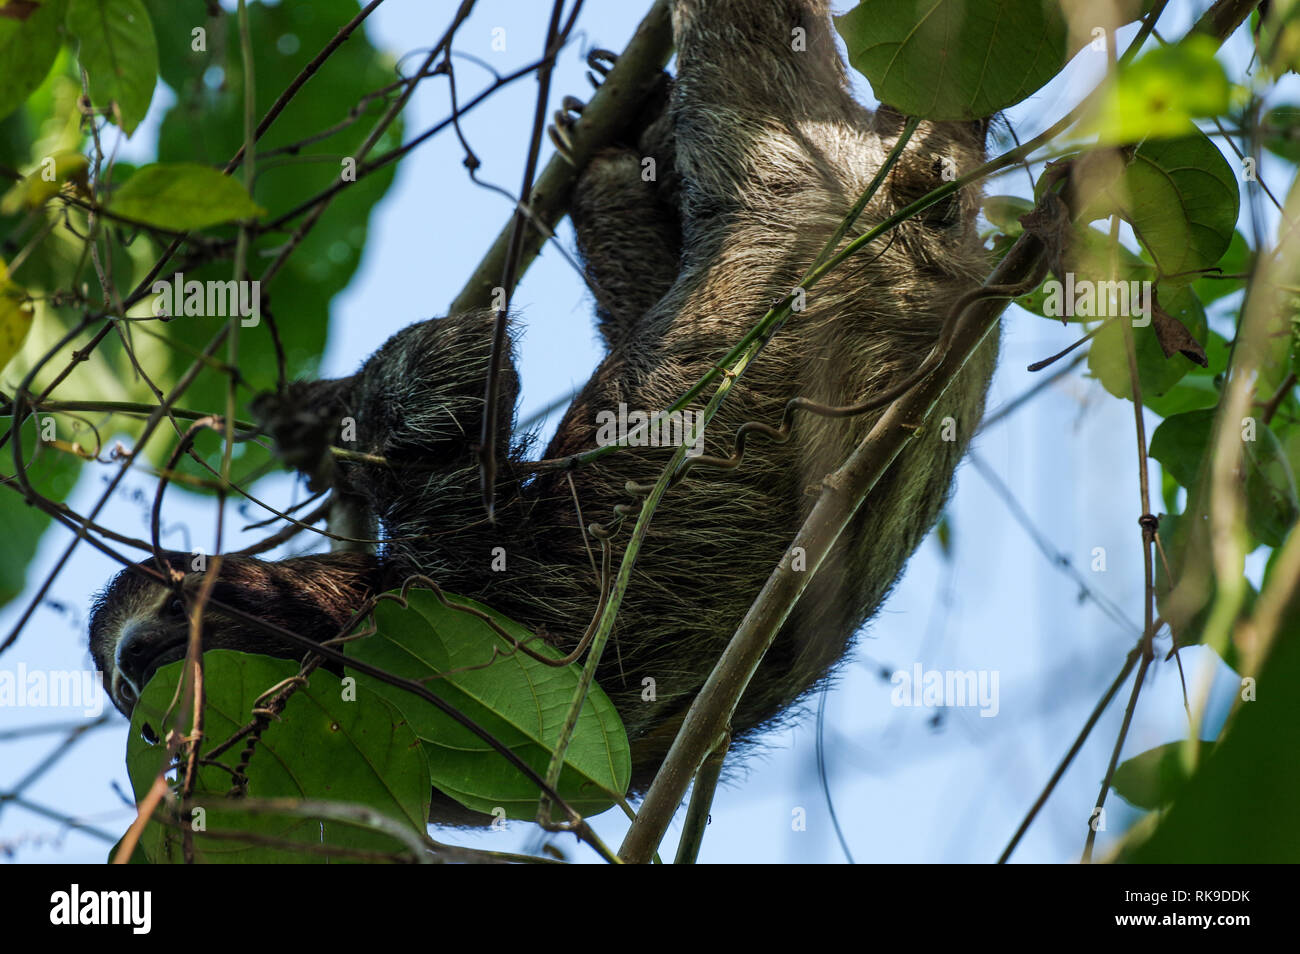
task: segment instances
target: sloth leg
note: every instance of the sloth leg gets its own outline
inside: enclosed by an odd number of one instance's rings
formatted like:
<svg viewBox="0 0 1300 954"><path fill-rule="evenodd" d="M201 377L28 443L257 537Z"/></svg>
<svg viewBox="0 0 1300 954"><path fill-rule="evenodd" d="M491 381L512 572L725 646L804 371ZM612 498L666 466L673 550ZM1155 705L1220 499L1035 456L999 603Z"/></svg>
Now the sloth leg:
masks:
<svg viewBox="0 0 1300 954"><path fill-rule="evenodd" d="M681 239L673 130L667 107L672 81L663 74L615 144L597 153L579 178L570 207L586 279L594 297L600 331L610 351L627 347L645 313L670 289L679 271Z"/></svg>
<svg viewBox="0 0 1300 954"><path fill-rule="evenodd" d="M642 180L643 158L629 148L608 148L596 156L580 178L570 209L585 270L585 277L595 299L598 327L610 351L620 350L630 341L641 318L663 296L677 277L680 252L680 229L674 209L659 200L655 183Z"/></svg>
<svg viewBox="0 0 1300 954"><path fill-rule="evenodd" d="M825 0L677 0L672 9L679 70L671 105L676 130L677 166L686 183L682 213L688 232L715 233L739 211L762 214L787 210L807 216L814 209L800 208L799 199L839 186L826 172L844 158L829 151L837 144L828 132L838 126L859 123L867 115L849 98L844 71L834 44ZM770 231L796 232L798 223L768 221ZM684 238L689 249L692 234Z"/></svg>

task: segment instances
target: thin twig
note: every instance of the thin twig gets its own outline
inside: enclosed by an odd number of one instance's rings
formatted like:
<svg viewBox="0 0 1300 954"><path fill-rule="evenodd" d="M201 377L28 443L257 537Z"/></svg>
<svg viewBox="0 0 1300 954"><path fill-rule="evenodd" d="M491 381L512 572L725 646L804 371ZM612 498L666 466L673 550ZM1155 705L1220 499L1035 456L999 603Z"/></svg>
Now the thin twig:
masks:
<svg viewBox="0 0 1300 954"><path fill-rule="evenodd" d="M506 347L509 307L517 282L524 235L528 219L521 207L517 207L513 218L510 244L502 270L501 291L495 310L494 327L487 371L481 432L477 452L482 500L489 521L494 520L497 471L496 443L499 424L498 406L500 399L500 366ZM565 0L553 0L551 16L546 33L542 66L538 69L538 91L535 103L532 130L519 194L521 201L532 194L548 107L550 84L555 59L563 42L559 24ZM582 0L576 0L573 16L582 7ZM572 16L567 26L571 28L574 22Z"/></svg>

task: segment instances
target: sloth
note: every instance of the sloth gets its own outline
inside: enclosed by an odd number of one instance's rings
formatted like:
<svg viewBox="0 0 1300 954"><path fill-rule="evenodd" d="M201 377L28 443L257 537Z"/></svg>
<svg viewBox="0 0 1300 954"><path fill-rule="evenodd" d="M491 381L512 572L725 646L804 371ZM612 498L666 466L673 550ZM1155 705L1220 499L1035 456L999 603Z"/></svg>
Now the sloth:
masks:
<svg viewBox="0 0 1300 954"><path fill-rule="evenodd" d="M678 70L658 109L590 162L577 181L569 208L607 353L568 409L543 458L561 458L596 446L601 415L624 406L650 415L668 406L715 365L776 301L789 294L881 167L903 128L903 116L885 105L873 113L853 100L824 0L675 0L671 7ZM366 597L422 573L446 591L491 605L567 654L578 644L602 592L587 523L605 523L629 498L627 483L654 480L672 448L627 448L580 467L537 471L527 441L511 440L518 386L513 354L502 355L494 515L484 509L477 454L494 323L491 311L467 311L417 323L394 335L351 378L294 383L253 407L289 464L332 492L360 536L380 533L378 553L338 552L273 561L231 557L223 562L212 599L241 613L206 610L202 644L298 658L301 650L243 618L253 617L317 640L337 635ZM645 790L718 657L814 503L824 477L842 463L883 412L847 417L797 415L787 443L752 440L741 465L733 470L698 469L672 488L653 518L596 677L623 719L633 750L632 795ZM987 261L974 224L980 196L969 188L915 216L820 281L734 386L703 435L707 454L726 457L743 422L780 423L787 401L798 396L829 405L853 405L905 382L937 345L950 307L978 283ZM942 510L956 468L979 421L997 352L992 335L965 366L933 412L951 426L924 430L905 447L873 490L783 625L732 716L733 739L743 742L776 721L830 674ZM188 603L203 574L190 573L170 589L128 567L99 596L91 618L91 650L116 707L128 714L154 669L185 654ZM921 123L846 241L943 183L945 170L968 171L983 161L986 123ZM188 569L184 556L171 555L178 578ZM619 560L627 534L612 543ZM357 453L331 455L331 444Z"/></svg>

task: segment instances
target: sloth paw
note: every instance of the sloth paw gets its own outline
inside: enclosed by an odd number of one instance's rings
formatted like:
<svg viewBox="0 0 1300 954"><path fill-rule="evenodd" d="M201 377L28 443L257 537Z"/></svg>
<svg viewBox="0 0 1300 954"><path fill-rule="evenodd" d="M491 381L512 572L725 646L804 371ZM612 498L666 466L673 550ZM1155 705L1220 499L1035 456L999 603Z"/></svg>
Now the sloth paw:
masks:
<svg viewBox="0 0 1300 954"><path fill-rule="evenodd" d="M266 392L258 395L250 403L250 411L262 430L274 440L274 454L287 466L307 475L309 488L315 493L331 487L334 468L330 447L339 426L339 411L329 402L313 397L315 390L325 395L331 382L296 382L289 385L284 393Z"/></svg>
<svg viewBox="0 0 1300 954"><path fill-rule="evenodd" d="M565 96L561 104L561 108L554 113L552 125L548 127L548 135L558 151L573 165L577 165L574 155L572 133L586 106L585 102L573 96ZM604 49L596 48L587 53L586 62L590 68L586 74L594 89L598 89L618 59L616 54Z"/></svg>

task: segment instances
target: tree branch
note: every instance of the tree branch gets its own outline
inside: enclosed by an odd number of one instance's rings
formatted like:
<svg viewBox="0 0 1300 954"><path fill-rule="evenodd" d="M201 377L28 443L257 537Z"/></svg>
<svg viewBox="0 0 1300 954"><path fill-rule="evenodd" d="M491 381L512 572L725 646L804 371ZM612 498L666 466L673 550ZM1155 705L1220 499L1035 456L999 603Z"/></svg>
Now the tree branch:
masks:
<svg viewBox="0 0 1300 954"><path fill-rule="evenodd" d="M552 157L536 181L526 202L531 220L552 230L567 211L570 194L579 172L595 152L609 143L630 118L630 105L639 102L667 62L673 46L667 0L656 0L627 46L586 107L571 132L573 164L558 154ZM509 250L513 223L512 216L448 310L452 314L490 306L493 288L499 285ZM539 252L545 237L539 228L526 229L517 263L517 274L522 276Z"/></svg>

